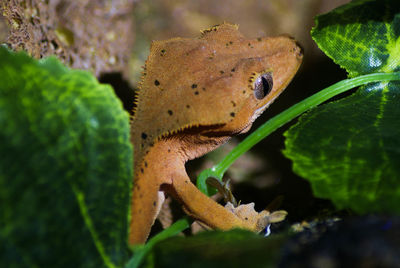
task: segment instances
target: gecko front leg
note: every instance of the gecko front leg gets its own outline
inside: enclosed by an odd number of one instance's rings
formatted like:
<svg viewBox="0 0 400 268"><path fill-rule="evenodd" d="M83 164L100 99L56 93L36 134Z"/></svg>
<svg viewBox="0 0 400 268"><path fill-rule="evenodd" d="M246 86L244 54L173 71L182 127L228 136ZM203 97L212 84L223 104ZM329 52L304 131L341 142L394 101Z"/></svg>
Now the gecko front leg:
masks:
<svg viewBox="0 0 400 268"><path fill-rule="evenodd" d="M197 220L212 228L223 230L228 230L234 228L241 228L250 230L256 232L260 231L269 223L265 211L258 213L255 212L253 203L251 217L241 217L242 213L235 213L236 211L222 206L204 194L197 188L191 182L185 171L184 166L182 168L176 171L173 176L172 183L165 187L166 191L172 194L182 203L186 213ZM242 205L244 209L246 205Z"/></svg>
<svg viewBox="0 0 400 268"><path fill-rule="evenodd" d="M227 230L234 228L239 228L246 229L256 232L261 231L269 222L268 218L269 212L264 211L258 214L254 209L254 205L242 205L237 209L232 209L229 207L224 207L213 200L196 188L190 180L186 172L185 165L186 159L181 152L181 147L177 146L177 140L173 139L168 139L160 141L152 147L142 161L137 162L136 175L134 183L134 188L132 200L130 234L129 240L130 244L143 244L146 240L150 232L152 226L162 204L159 200L159 191L162 190L176 198L183 205L185 212L195 219L214 229ZM181 143L183 139L178 139ZM160 155L165 156L160 159Z"/></svg>

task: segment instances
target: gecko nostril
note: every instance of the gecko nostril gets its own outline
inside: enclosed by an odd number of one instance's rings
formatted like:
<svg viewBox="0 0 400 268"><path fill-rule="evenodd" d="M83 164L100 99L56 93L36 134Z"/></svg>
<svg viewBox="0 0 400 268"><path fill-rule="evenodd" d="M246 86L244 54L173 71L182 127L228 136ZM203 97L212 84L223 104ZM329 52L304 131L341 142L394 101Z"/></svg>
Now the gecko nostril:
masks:
<svg viewBox="0 0 400 268"><path fill-rule="evenodd" d="M269 94L273 87L273 82L272 73L270 72L260 75L255 81L254 84L254 96L257 97L255 98L260 100L262 99L267 95Z"/></svg>

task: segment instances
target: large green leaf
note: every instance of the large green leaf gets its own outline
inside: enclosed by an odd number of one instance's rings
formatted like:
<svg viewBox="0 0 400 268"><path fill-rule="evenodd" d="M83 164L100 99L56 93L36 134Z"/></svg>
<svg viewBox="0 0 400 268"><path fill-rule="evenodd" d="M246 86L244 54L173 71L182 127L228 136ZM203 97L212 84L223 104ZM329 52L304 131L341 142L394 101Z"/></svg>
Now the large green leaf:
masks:
<svg viewBox="0 0 400 268"><path fill-rule="evenodd" d="M357 0L340 7L326 14L322 15L316 17L316 26L312 29L311 33L314 40L323 51L338 64L349 72L350 77L365 74L377 72L391 72L399 70L400 56L400 43L399 39L400 31L400 1L394 0Z"/></svg>
<svg viewBox="0 0 400 268"><path fill-rule="evenodd" d="M99 84L93 76L86 72L71 70L63 66L54 58L45 59L39 63L23 53L13 53L2 47L0 51L0 184L0 267L121 267L128 257L127 238L129 202L132 174L132 150L129 140L129 122L127 113L123 111L121 103L114 94L110 86Z"/></svg>
<svg viewBox="0 0 400 268"><path fill-rule="evenodd" d="M286 148L284 152L293 162L294 171L311 182L314 193L319 197L332 199L338 208L351 208L360 213L379 212L400 213L400 132L400 84L396 82L383 82L369 85L361 88L354 94L347 98L318 107L301 117L298 123L286 132ZM331 12L317 17L316 26L311 33L320 48L337 63L346 69L351 76L376 72L392 72L399 69L400 57L400 2L386 0L354 1Z"/></svg>

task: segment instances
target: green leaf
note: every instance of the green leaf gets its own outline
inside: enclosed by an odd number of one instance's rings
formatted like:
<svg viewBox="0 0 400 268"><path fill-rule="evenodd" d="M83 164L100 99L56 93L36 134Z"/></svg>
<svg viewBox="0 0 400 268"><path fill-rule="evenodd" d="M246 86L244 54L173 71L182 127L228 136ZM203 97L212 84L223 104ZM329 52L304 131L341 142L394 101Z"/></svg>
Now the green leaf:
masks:
<svg viewBox="0 0 400 268"><path fill-rule="evenodd" d="M300 119L298 123L286 133L286 148L284 152L287 157L293 160L293 168L296 173L310 181L315 195L322 198L330 198L338 208L351 208L360 213L375 212L393 212L400 213L400 193L398 189L400 174L400 114L399 103L400 97L399 84L392 84L386 87L381 84L375 86L372 92L360 91L350 97L340 101L317 108Z"/></svg>
<svg viewBox="0 0 400 268"><path fill-rule="evenodd" d="M298 123L286 132L286 147L284 154L293 161L293 171L311 182L314 194L318 197L331 199L338 208L350 208L360 213L377 212L400 213L400 193L399 189L400 179L400 82L381 82L362 87L354 94L347 98L318 107L301 117ZM324 52L348 71L351 76L375 72L392 72L399 69L400 53L399 37L400 31L400 2L387 0L365 1L355 1L316 18L316 26L312 32L313 38Z"/></svg>
<svg viewBox="0 0 400 268"><path fill-rule="evenodd" d="M391 72L399 70L400 56L400 16L398 13L400 9L400 1L394 0L358 0L340 7L327 14L321 15L316 17L316 26L311 30L312 37L319 47L323 51L338 64L349 72L350 77L377 72Z"/></svg>
<svg viewBox="0 0 400 268"><path fill-rule="evenodd" d="M237 267L276 267L280 256L280 248L286 240L286 236L273 236L265 238L248 231L242 230L232 230L227 232L217 231L204 232L192 237L185 238L181 237L173 237L158 243L147 257L145 267L206 267L210 268Z"/></svg>
<svg viewBox="0 0 400 268"><path fill-rule="evenodd" d="M121 267L128 258L127 238L130 192L132 177L132 149L129 140L129 123L128 116L110 86L99 84L93 76L87 72L71 70L65 67L54 58L50 58L37 62L23 53L12 53L1 46L0 56L0 152L2 156L0 160L0 267Z"/></svg>

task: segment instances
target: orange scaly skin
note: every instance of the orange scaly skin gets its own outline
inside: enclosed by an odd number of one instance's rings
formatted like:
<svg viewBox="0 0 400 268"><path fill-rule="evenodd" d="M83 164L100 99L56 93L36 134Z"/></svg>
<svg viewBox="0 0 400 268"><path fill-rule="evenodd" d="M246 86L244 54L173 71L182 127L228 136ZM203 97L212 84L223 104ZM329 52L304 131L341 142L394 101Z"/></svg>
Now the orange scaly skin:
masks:
<svg viewBox="0 0 400 268"><path fill-rule="evenodd" d="M231 136L246 132L251 126L253 122L284 89L291 80L297 71L302 59L301 51L294 40L286 36L247 39L241 35L237 26L225 23L203 32L201 37L196 39L178 38L153 42L143 77L137 100L137 107L132 119L131 138L134 145L134 187L132 199L132 212L129 240L131 244L140 244L145 242L161 205L160 193L167 192L179 200L189 215L211 227L225 230L237 227L256 231L260 228L252 221L250 222L235 214L232 209L226 209L199 191L191 182L185 171L185 162L201 156L226 142Z"/></svg>

